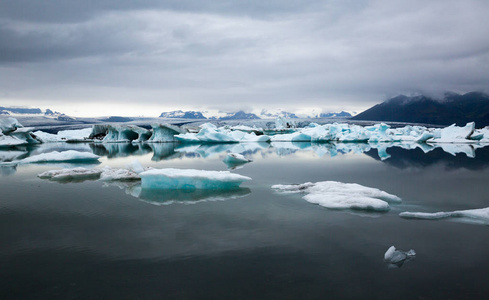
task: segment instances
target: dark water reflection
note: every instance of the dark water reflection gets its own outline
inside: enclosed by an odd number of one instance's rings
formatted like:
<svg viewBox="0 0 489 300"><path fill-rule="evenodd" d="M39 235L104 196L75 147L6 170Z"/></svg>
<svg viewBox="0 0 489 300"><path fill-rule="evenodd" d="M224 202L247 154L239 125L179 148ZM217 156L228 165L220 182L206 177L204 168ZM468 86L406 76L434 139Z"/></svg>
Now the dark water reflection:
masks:
<svg viewBox="0 0 489 300"><path fill-rule="evenodd" d="M484 299L489 291L486 281L489 257L488 227L442 221L419 221L402 219L397 215L403 211L445 211L489 207L488 165L489 153L485 148L474 149L474 159L463 153L453 155L438 148L428 151L418 146L400 145L383 149L366 144L315 144L285 143L278 145L199 145L187 146L167 144L145 145L115 145L57 144L18 149L8 155L20 157L71 148L103 155L100 166L123 167L135 158L145 166L227 170L222 160L226 152L240 152L254 161L233 172L253 178L237 191L184 193L180 192L148 192L140 190L138 183L105 183L95 180L62 184L36 178L44 170L77 166L72 164L19 165L11 174L0 178L0 242L0 298L5 299L136 299L323 299L327 298L372 299ZM270 185L323 181L352 182L380 189L401 197L403 202L384 214L367 214L356 211L333 211L304 201L299 194L277 194ZM390 269L383 260L385 251L393 245L401 249L415 249L416 259L397 269Z"/></svg>

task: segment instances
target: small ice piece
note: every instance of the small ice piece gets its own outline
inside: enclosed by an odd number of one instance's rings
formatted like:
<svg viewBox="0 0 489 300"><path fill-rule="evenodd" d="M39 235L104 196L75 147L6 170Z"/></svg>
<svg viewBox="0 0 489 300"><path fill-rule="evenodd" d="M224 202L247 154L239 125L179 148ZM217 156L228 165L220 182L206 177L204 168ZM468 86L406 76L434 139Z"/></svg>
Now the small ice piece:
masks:
<svg viewBox="0 0 489 300"><path fill-rule="evenodd" d="M414 212L403 212L398 215L401 217L407 219L413 219L434 220L447 219L462 223L482 225L489 225L489 207L486 208L454 211L450 212L438 212L434 213Z"/></svg>
<svg viewBox="0 0 489 300"><path fill-rule="evenodd" d="M81 152L73 150L69 150L67 151L61 151L63 152L53 151L53 152L36 155L23 159L19 161L13 161L12 163L26 164L31 163L37 163L60 162L94 162L99 160L100 156L91 153L85 152Z"/></svg>
<svg viewBox="0 0 489 300"><path fill-rule="evenodd" d="M164 169L155 169L146 171L139 174L142 180L142 189L175 189L190 190L203 189L216 190L237 189L242 182L252 179L251 178L237 174L230 173L229 171L212 171L189 169L179 169L168 168Z"/></svg>
<svg viewBox="0 0 489 300"><path fill-rule="evenodd" d="M386 252L384 256L384 261L389 264L389 267L394 267L399 268L406 262L415 258L416 254L416 252L412 249L406 252L404 251L398 250L394 247L396 246L391 246Z"/></svg>
<svg viewBox="0 0 489 300"><path fill-rule="evenodd" d="M252 162L252 160L245 157L241 154L237 153L228 153L223 161L227 164L239 164Z"/></svg>
<svg viewBox="0 0 489 300"><path fill-rule="evenodd" d="M131 181L140 180L140 174L133 170L129 169L120 169L112 168L108 166L107 166L102 169L102 172L100 176L100 180L103 181Z"/></svg>
<svg viewBox="0 0 489 300"><path fill-rule="evenodd" d="M52 170L46 171L42 173L38 174L38 177L45 179L55 180L59 181L63 181L83 179L98 178L103 171L100 169L89 169L81 167L69 169Z"/></svg>
<svg viewBox="0 0 489 300"><path fill-rule="evenodd" d="M389 203L399 203L403 200L396 196L374 188L367 187L357 184L336 182L334 181L324 181L315 183L308 182L303 184L293 185L275 185L271 188L285 192L303 192L307 194L302 198L309 202L318 204L327 208L334 209L354 209L380 211L388 211L390 208Z"/></svg>

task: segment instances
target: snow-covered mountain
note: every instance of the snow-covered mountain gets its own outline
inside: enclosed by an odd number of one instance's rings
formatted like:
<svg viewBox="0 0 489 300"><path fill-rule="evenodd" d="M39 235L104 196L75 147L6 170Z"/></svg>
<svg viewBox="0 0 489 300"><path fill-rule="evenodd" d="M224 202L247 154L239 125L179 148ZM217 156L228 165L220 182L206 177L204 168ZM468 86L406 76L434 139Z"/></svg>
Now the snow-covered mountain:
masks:
<svg viewBox="0 0 489 300"><path fill-rule="evenodd" d="M174 111L166 112L161 113L160 118L173 118L192 119L207 119L201 112L197 111L187 111L178 110Z"/></svg>
<svg viewBox="0 0 489 300"><path fill-rule="evenodd" d="M36 117L45 117L54 119L60 121L73 121L77 119L56 111L52 111L51 109L47 109L44 111L39 108L33 108L11 107L0 107L0 115L6 115L16 117L23 117L21 116L27 117L31 116Z"/></svg>
<svg viewBox="0 0 489 300"><path fill-rule="evenodd" d="M252 113L247 113L243 111L239 111L237 112L228 114L227 116L221 117L218 119L223 120L232 120L257 119L261 119L256 114Z"/></svg>
<svg viewBox="0 0 489 300"><path fill-rule="evenodd" d="M278 117L288 118L289 119L294 118L298 118L298 116L294 113L292 113L278 109L279 110L270 110L262 109L258 115L260 118L265 119L269 118L274 119Z"/></svg>

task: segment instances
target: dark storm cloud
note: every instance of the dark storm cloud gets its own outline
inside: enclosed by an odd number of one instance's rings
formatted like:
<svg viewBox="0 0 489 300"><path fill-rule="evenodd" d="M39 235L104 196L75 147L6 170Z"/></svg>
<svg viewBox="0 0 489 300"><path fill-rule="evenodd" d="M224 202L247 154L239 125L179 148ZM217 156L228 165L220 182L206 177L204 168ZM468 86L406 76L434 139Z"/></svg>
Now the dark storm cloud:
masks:
<svg viewBox="0 0 489 300"><path fill-rule="evenodd" d="M165 0L161 1L155 0L99 0L95 1L91 0L84 1L74 0L4 0L0 2L0 17L15 20L47 22L48 23L64 23L79 22L98 14L109 11L140 10L151 10L156 9L177 11L182 12L213 13L258 16L264 16L292 12L296 13L300 11L313 9L321 5L322 1L312 0L307 1L301 0L271 0L267 1L247 0L220 0L206 1L184 0Z"/></svg>
<svg viewBox="0 0 489 300"><path fill-rule="evenodd" d="M96 103L131 103L138 99L138 105L151 104L222 109L276 107L298 110L306 106L327 109L365 108L397 93L423 93L438 94L447 90L466 92L474 90L489 90L489 28L486 16L489 11L489 1L384 1L218 1L51 1L1 1L0 6L0 72L3 76L0 82L1 99L12 102L18 100L27 106L42 100L55 103L90 100Z"/></svg>

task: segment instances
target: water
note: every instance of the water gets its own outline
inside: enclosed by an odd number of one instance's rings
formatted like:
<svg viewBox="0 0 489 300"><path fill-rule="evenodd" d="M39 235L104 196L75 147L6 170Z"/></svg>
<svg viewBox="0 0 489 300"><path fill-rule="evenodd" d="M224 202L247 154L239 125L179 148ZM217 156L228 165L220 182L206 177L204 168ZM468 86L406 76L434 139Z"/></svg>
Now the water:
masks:
<svg viewBox="0 0 489 300"><path fill-rule="evenodd" d="M329 298L398 299L440 299L485 298L489 289L486 282L489 265L487 227L441 220L433 221L405 220L397 215L404 211L436 212L489 207L488 149L476 149L474 159L461 154L454 156L439 148L425 154L419 149L388 148L391 158L380 160L376 149L357 154L346 151L332 151L329 145L296 144L289 147L270 147L266 145L241 145L244 154L255 161L232 171L253 178L237 192L207 193L137 194L133 184L105 184L99 181L61 183L38 179L36 175L46 170L78 166L70 164L40 164L1 168L0 187L0 298L7 299L321 299ZM74 149L103 155L100 165L85 165L85 167L122 167L137 158L144 166L227 170L222 160L226 152L237 145L178 147L171 145L135 146L121 143L107 146L84 144L53 144L1 153L2 157L15 155L19 158L53 150ZM380 189L403 198L403 204L393 204L387 213L330 210L307 202L298 194L283 195L273 191L270 185L325 181L351 182ZM415 249L417 257L398 268L390 268L383 260L385 251L393 245L402 250Z"/></svg>

